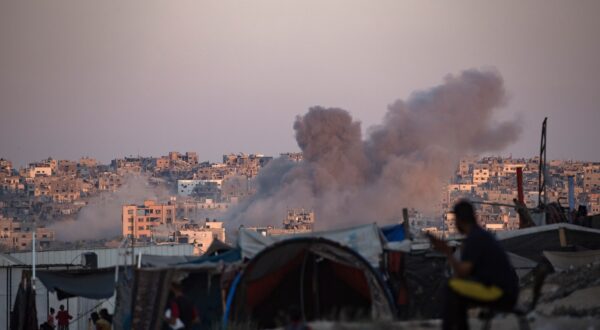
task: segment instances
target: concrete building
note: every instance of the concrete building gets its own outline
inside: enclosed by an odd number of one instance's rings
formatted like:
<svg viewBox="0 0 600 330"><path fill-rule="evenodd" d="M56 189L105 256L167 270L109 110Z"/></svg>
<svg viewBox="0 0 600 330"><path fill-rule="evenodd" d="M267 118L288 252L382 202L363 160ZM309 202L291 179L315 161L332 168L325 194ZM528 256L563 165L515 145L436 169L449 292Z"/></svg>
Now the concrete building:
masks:
<svg viewBox="0 0 600 330"><path fill-rule="evenodd" d="M289 230L301 231L312 232L314 227L315 219L315 215L314 211L310 210L300 209L288 209L287 214L283 221L283 228Z"/></svg>
<svg viewBox="0 0 600 330"><path fill-rule="evenodd" d="M96 159L87 157L81 157L79 160L78 165L81 167L87 167L89 168L96 167L98 163Z"/></svg>
<svg viewBox="0 0 600 330"><path fill-rule="evenodd" d="M33 235L34 229L36 234L36 246L39 248L47 248L50 243L55 240L55 232L47 228L39 227L35 228L32 223L22 223L10 218L5 218L0 215L0 250L5 251L15 251L29 249L32 247Z"/></svg>
<svg viewBox="0 0 600 330"><path fill-rule="evenodd" d="M473 175L472 173L473 179L473 184L480 184L488 182L490 175L490 171L488 167L486 166L482 166L476 165L473 169Z"/></svg>
<svg viewBox="0 0 600 330"><path fill-rule="evenodd" d="M0 173L11 174L12 174L12 162L8 160L1 158L0 159Z"/></svg>
<svg viewBox="0 0 600 330"><path fill-rule="evenodd" d="M214 220L208 220L204 225L190 224L183 225L179 231L177 241L180 243L188 243L194 245L195 254L199 255L203 254L212 243L216 239L224 242L226 238L225 229L222 222Z"/></svg>
<svg viewBox="0 0 600 330"><path fill-rule="evenodd" d="M125 237L129 237L133 236L137 239L148 240L152 238L154 228L160 226L165 226L174 225L176 221L176 205L172 201L165 204L160 204L155 201L150 200L146 200L143 205L124 205L122 209L122 235Z"/></svg>
<svg viewBox="0 0 600 330"><path fill-rule="evenodd" d="M600 190L600 165L595 164L593 165L586 166L582 169L584 170L583 180L584 192L591 192L596 190Z"/></svg>
<svg viewBox="0 0 600 330"><path fill-rule="evenodd" d="M222 179L210 179L206 180L177 180L177 195L187 197L195 194L198 197L202 197L216 199L218 196L222 187L223 181Z"/></svg>
<svg viewBox="0 0 600 330"><path fill-rule="evenodd" d="M184 154L180 154L179 152L171 151L173 152L169 152L169 156L168 156L170 161L178 161L187 163L190 165L197 165L198 163L198 157L197 153L193 152L187 152Z"/></svg>
<svg viewBox="0 0 600 330"><path fill-rule="evenodd" d="M27 176L31 178L39 176L52 176L53 172L52 168L50 164L42 163L37 163L33 164L30 164L29 168L27 170Z"/></svg>

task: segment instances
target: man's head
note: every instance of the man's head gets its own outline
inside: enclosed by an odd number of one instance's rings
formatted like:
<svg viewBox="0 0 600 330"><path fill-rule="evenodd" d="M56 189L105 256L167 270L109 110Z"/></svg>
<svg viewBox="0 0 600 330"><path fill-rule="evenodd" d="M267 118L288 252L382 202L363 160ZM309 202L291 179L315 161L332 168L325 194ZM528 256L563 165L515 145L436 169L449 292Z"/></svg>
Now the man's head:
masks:
<svg viewBox="0 0 600 330"><path fill-rule="evenodd" d="M50 314L54 314L55 312L54 308L51 307L50 310Z"/></svg>
<svg viewBox="0 0 600 330"><path fill-rule="evenodd" d="M473 206L468 200L462 200L454 205L453 212L455 215L455 220L456 226L459 232L465 235L473 226L477 226L476 215Z"/></svg>
<svg viewBox="0 0 600 330"><path fill-rule="evenodd" d="M60 305L59 308L62 312L64 309L64 305Z"/></svg>

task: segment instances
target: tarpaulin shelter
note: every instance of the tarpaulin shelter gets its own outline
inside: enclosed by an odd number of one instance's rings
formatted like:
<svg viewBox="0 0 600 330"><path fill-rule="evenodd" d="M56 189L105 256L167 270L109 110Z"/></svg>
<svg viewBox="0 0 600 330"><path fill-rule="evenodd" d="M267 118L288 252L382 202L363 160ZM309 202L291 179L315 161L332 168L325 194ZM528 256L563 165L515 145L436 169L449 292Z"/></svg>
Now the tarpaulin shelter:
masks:
<svg viewBox="0 0 600 330"><path fill-rule="evenodd" d="M378 227L374 224L367 224L338 230L292 234L288 235L265 236L256 231L242 228L239 231L238 242L243 258L251 259L264 249L275 243L292 238L313 237L321 237L338 243L355 251L368 261L372 267L378 268L380 264L381 255L383 251L382 235Z"/></svg>
<svg viewBox="0 0 600 330"><path fill-rule="evenodd" d="M230 269L236 267L241 261L241 253L239 249L232 249L217 255L205 255L198 257L175 258L151 255L142 256L141 263L143 268L135 270L135 279L131 295L133 303L129 312L131 316L131 328L138 329L162 329L164 317L164 311L170 298L169 293L171 282L179 282L185 295L192 303L199 313L201 322L198 327L204 329L211 329L221 322L225 295L224 284L228 284L227 276L232 277ZM147 302L142 304L134 302Z"/></svg>
<svg viewBox="0 0 600 330"><path fill-rule="evenodd" d="M501 244L507 251L529 259L534 261L539 262L544 258L543 251L571 251L600 249L600 230L580 226L566 223L559 223L547 225L497 233L497 238Z"/></svg>
<svg viewBox="0 0 600 330"><path fill-rule="evenodd" d="M231 322L245 324L249 322L261 328L274 326L285 321L291 307L299 308L305 320L351 318L392 319L396 313L390 292L380 276L365 257L350 247L322 237L300 237L280 241L264 248L251 259L230 290L227 303L225 319ZM378 241L370 241L377 248Z"/></svg>
<svg viewBox="0 0 600 330"><path fill-rule="evenodd" d="M93 269L91 270L85 269L50 271L46 271L42 270L37 272L37 277L51 293L55 291L59 300L74 297L81 297L93 299L104 299L109 298L114 294L115 286L115 268L105 268L103 269Z"/></svg>

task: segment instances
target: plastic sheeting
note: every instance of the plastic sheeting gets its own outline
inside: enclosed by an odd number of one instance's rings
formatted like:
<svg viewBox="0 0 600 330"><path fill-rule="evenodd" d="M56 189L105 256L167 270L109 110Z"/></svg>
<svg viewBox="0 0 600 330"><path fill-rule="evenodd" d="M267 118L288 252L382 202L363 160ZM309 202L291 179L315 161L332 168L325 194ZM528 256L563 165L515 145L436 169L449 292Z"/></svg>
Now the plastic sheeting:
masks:
<svg viewBox="0 0 600 330"><path fill-rule="evenodd" d="M311 237L328 239L350 248L358 253L369 262L372 267L378 268L383 249L379 229L375 224L370 224L339 230L323 232L317 232L275 236L264 236L253 230L241 228L239 232L238 244L241 249L242 257L251 259L266 247L280 241L292 238Z"/></svg>
<svg viewBox="0 0 600 330"><path fill-rule="evenodd" d="M58 300L74 297L82 297L92 299L102 299L109 298L113 295L115 287L115 272L114 268L104 268L106 269L84 270L58 271L38 271L37 276L39 279L50 292L56 292Z"/></svg>

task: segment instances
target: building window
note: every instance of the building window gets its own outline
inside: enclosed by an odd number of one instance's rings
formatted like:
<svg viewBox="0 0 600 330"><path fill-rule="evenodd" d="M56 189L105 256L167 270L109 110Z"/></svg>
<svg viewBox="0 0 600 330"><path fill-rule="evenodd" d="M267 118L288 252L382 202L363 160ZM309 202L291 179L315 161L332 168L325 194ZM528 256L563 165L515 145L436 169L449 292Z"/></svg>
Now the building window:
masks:
<svg viewBox="0 0 600 330"><path fill-rule="evenodd" d="M127 212L127 214L132 215L134 213L133 209L129 209Z"/></svg>
<svg viewBox="0 0 600 330"><path fill-rule="evenodd" d="M144 226L140 226L139 225L138 230L144 230Z"/></svg>

